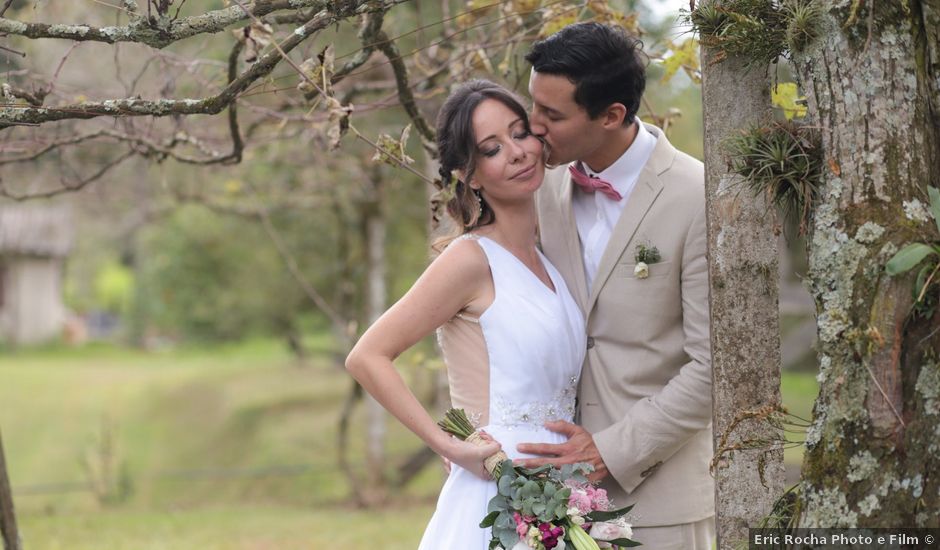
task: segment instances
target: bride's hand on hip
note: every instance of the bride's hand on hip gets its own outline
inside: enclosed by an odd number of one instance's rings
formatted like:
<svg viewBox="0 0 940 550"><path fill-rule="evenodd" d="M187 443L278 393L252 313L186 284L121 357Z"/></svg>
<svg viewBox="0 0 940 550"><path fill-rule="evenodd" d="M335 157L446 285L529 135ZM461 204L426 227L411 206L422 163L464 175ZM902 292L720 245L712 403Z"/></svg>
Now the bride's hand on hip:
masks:
<svg viewBox="0 0 940 550"><path fill-rule="evenodd" d="M484 445L472 443L453 438L447 450L444 454L444 458L483 479L492 480L491 476L484 466L484 461L501 450L501 445L485 432L481 434Z"/></svg>

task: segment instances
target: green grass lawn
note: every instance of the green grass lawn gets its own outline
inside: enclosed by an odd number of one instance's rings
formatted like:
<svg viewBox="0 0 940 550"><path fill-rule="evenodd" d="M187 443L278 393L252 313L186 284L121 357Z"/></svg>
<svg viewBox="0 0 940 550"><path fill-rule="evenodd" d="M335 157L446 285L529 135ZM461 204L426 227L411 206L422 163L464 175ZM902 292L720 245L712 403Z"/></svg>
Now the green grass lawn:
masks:
<svg viewBox="0 0 940 550"><path fill-rule="evenodd" d="M162 512L108 511L53 516L27 515L20 520L25 549L30 550L101 550L106 549L151 550L383 550L415 550L432 510L431 504L402 506L376 511L362 511L332 507L315 509L298 507L224 506Z"/></svg>
<svg viewBox="0 0 940 550"><path fill-rule="evenodd" d="M348 377L321 353L300 368L279 342L253 341L236 345L150 353L104 346L0 353L0 427L26 549L286 549L341 548L350 550L414 548L432 511L434 498L442 480L441 469L433 464L382 510L367 512L348 507L349 487L336 466L336 429L339 411L350 385ZM90 491L48 492L49 484L88 483L90 471L107 466L125 473L132 491L120 504L102 505ZM817 387L812 373L784 373L782 389L785 402L793 413L808 419ZM394 465L420 446L418 440L391 419L389 423L389 463ZM405 367L406 378L417 388L427 388L432 375L427 369ZM362 406L354 420L354 457L363 456ZM802 458L802 447L786 451L786 462L796 465ZM297 475L264 475L284 466ZM102 441L113 440L113 451Z"/></svg>
<svg viewBox="0 0 940 550"><path fill-rule="evenodd" d="M57 348L0 353L0 426L26 549L67 548L126 549L147 548L370 548L369 540L384 540L381 548L414 548L432 510L433 500L442 480L441 468L432 465L396 497L391 507L406 520L394 521L392 512L376 514L370 524L365 513L344 508L350 493L345 479L337 469L336 435L340 407L350 386L349 377L322 354L300 367L278 342L258 341L231 346L152 353L101 346L75 350ZM124 471L132 489L129 498L117 505L102 505L91 491L50 492L50 485L82 486L108 463L115 472ZM397 464L420 446L418 439L390 419L388 443L389 465ZM363 455L362 406L353 419L353 459ZM405 368L405 375L418 386L430 375L426 369Z"/></svg>
<svg viewBox="0 0 940 550"><path fill-rule="evenodd" d="M812 418L812 409L819 390L815 372L795 371L782 373L781 382L781 395L783 403L790 413L809 422ZM803 458L804 448L801 444L784 449L784 460L786 465L801 465ZM805 430L801 428L791 427L794 431L786 435L790 441L803 442ZM802 424L804 422L796 420Z"/></svg>

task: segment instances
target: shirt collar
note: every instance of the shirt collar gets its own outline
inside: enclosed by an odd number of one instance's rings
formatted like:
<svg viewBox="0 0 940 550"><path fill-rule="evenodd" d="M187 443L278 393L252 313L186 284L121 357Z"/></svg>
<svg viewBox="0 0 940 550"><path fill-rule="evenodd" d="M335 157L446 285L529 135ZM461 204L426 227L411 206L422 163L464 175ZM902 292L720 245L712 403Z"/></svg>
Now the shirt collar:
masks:
<svg viewBox="0 0 940 550"><path fill-rule="evenodd" d="M587 174L598 177L611 183L614 188L623 195L631 188L656 145L657 137L645 128L643 123L636 119L638 130L634 140L626 151L612 164L601 172L594 172L586 163L582 163Z"/></svg>

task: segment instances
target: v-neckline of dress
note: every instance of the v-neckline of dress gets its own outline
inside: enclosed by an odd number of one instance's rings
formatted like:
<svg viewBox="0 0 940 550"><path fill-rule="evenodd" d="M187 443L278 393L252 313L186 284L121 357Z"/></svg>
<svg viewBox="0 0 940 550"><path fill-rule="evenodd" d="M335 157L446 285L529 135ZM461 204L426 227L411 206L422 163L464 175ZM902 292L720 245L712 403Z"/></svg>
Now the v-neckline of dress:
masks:
<svg viewBox="0 0 940 550"><path fill-rule="evenodd" d="M535 279L540 286L553 295L558 296L558 285L549 268L546 264L544 255L536 248L540 263L545 271L551 283L551 287L547 284L527 265L513 253L504 246L492 238L481 235L479 237L487 240L493 243L514 259L519 265Z"/></svg>

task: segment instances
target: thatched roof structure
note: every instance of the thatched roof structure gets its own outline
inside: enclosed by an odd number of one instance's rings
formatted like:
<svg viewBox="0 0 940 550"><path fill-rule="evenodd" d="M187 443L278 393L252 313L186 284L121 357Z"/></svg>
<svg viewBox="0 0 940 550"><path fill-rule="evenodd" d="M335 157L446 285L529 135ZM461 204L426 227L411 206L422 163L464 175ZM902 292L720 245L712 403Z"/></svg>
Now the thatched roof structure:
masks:
<svg viewBox="0 0 940 550"><path fill-rule="evenodd" d="M49 257L65 257L73 246L70 209L64 205L34 204L0 204L0 256L10 254Z"/></svg>

